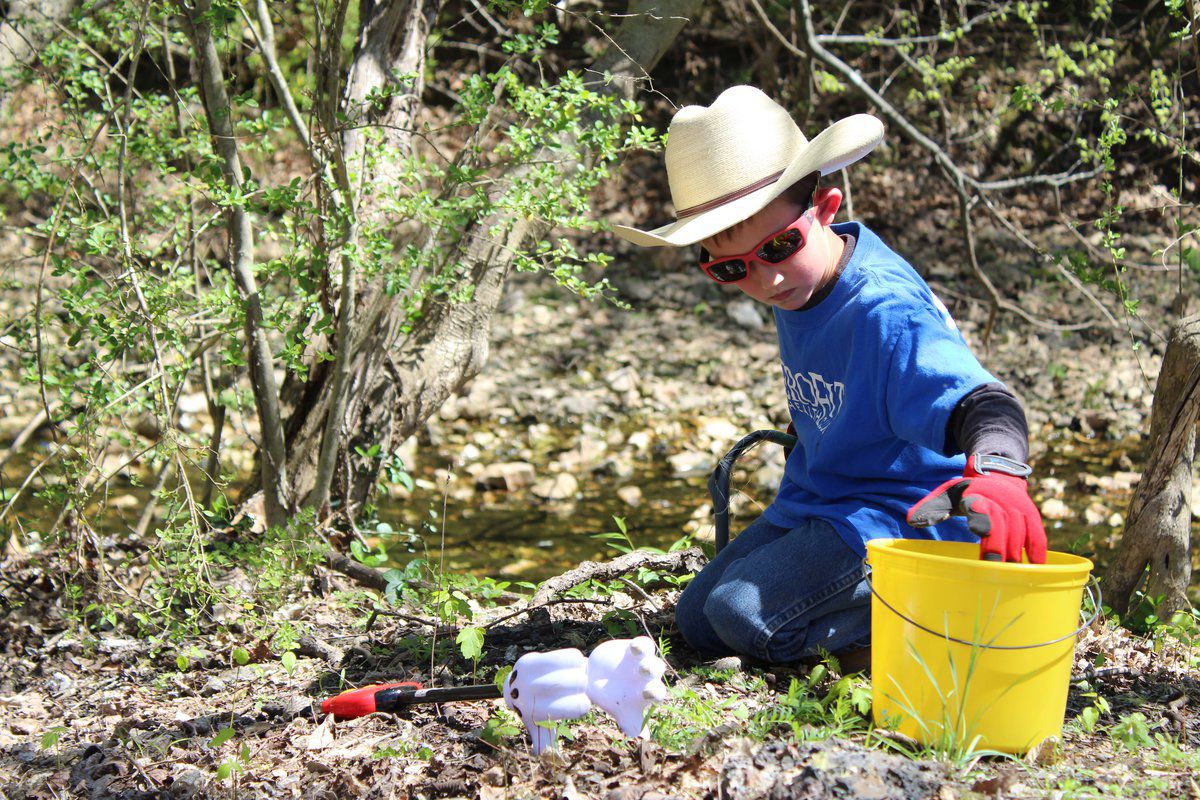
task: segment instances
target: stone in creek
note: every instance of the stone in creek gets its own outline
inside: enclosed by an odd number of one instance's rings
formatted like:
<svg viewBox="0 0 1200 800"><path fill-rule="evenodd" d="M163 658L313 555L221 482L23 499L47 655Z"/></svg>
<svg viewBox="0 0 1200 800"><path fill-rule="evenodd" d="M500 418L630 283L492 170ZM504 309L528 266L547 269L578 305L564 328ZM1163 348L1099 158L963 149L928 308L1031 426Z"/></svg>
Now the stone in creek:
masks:
<svg viewBox="0 0 1200 800"><path fill-rule="evenodd" d="M640 377L636 369L630 366L625 366L607 373L604 378L610 389L619 394L624 394L637 391L640 384Z"/></svg>
<svg viewBox="0 0 1200 800"><path fill-rule="evenodd" d="M534 468L531 464L523 462L506 462L487 466L476 477L476 488L511 491L529 486L534 483L536 476Z"/></svg>
<svg viewBox="0 0 1200 800"><path fill-rule="evenodd" d="M682 452L671 455L668 460L674 474L679 477L710 472L714 465L711 454L696 452Z"/></svg>
<svg viewBox="0 0 1200 800"><path fill-rule="evenodd" d="M560 473L557 475L540 480L533 487L531 491L534 495L546 500L561 500L573 498L578 490L578 480L568 473Z"/></svg>
<svg viewBox="0 0 1200 800"><path fill-rule="evenodd" d="M1061 520L1069 518L1073 513L1069 507L1060 498L1047 498L1038 505L1044 519Z"/></svg>
<svg viewBox="0 0 1200 800"><path fill-rule="evenodd" d="M628 505L632 507L638 506L642 501L643 497L641 489L636 486L625 486L618 489L616 493L619 498Z"/></svg>

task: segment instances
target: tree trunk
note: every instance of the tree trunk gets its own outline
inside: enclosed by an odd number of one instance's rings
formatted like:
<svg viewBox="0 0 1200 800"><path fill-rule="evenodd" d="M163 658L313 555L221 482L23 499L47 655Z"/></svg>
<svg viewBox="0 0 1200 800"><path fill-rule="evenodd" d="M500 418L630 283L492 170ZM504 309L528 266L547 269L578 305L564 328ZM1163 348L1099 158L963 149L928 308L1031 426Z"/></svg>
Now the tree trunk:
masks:
<svg viewBox="0 0 1200 800"><path fill-rule="evenodd" d="M1129 507L1125 530L1105 582L1107 599L1113 610L1124 615L1129 609L1130 600L1149 568L1144 587L1145 596L1162 599L1156 611L1162 619L1188 606L1187 589L1191 574L1190 539L1192 470L1200 396L1200 314L1179 320L1173 327L1155 391L1148 448L1148 460Z"/></svg>
<svg viewBox="0 0 1200 800"><path fill-rule="evenodd" d="M490 323L515 255L548 231L541 221L489 218L477 222L461 239L469 243L461 257L474 291L470 302L428 301L414 330L404 333L408 321L402 297L388 296L379 284L365 288L357 308L347 410L344 417L343 440L334 477L335 495L343 498L343 509L352 516L371 495L379 472L379 460L361 458L354 450L378 445L381 455L390 452L435 413L442 403L480 370L488 356ZM701 0L632 0L628 16L613 36L614 44L595 62L595 74L611 74L615 80L596 89L630 96L701 4ZM424 36L428 31L428 18L417 0L376 8L374 28L364 24L364 41L351 72L348 96L363 97L393 74L422 74ZM332 370L314 369L289 422L289 466L296 497L305 497L313 484L322 424L331 400ZM408 137L419 111L419 84L388 107L385 131ZM372 37L387 44L388 63L381 66L382 46L367 47ZM407 6L406 24L395 15L395 5ZM495 229L508 231L500 242L486 232ZM407 140L391 142L399 153L407 148Z"/></svg>

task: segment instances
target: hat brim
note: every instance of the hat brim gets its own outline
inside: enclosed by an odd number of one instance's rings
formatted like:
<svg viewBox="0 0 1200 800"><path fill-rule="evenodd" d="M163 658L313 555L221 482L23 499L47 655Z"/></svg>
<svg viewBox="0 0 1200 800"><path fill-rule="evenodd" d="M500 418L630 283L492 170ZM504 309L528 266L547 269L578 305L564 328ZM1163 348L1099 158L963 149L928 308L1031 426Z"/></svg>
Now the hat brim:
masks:
<svg viewBox="0 0 1200 800"><path fill-rule="evenodd" d="M775 182L759 190L702 213L650 230L618 225L613 228L617 235L636 245L646 247L691 245L708 238L754 215L798 181L815 171L823 175L837 171L862 158L882 142L884 127L881 121L867 114L859 114L839 120L809 142Z"/></svg>

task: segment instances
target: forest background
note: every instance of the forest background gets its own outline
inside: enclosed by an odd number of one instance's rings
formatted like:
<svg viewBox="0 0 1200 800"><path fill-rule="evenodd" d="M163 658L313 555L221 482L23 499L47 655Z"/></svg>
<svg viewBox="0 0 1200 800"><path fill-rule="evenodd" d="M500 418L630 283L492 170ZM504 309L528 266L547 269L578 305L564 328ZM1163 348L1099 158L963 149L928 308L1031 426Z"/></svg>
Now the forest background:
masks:
<svg viewBox="0 0 1200 800"><path fill-rule="evenodd" d="M512 660L498 618L548 601L544 571L504 572L513 553L465 520L472 506L538 507L523 536L538 542L547 519L571 517L587 485L622 498L612 521L573 528L628 551L653 525L637 521L648 475L702 473L743 431L784 424L769 327L754 309L698 280L687 252L636 252L609 233L610 223L645 224L670 217L660 143L673 110L745 81L774 94L811 136L838 117L867 110L885 120L887 143L844 177L849 211L896 244L944 298L989 367L1017 389L1031 412L1035 493L1049 518L1087 536L1074 546L1088 554L1118 543L1104 582L1114 620L1094 632L1089 658L1164 658L1162 686L1195 666L1195 617L1188 602L1198 323L1189 313L1198 271L1195 3L958 3L566 2L160 3L9 0L0 32L0 200L4 207L0 348L5 404L0 520L10 663L1 695L20 698L3 742L20 785L33 796L48 774L96 793L175 786L184 761L199 772L190 789L215 793L247 786L301 753L282 750L256 762L245 722L230 710L227 736L111 772L132 739L100 706L145 708L148 698L104 700L72 726L48 725L29 688L58 674L86 695L82 665L116 647L170 696L172 680L209 699L215 666L280 665L264 679L315 697L344 681L402 668L396 644L434 636L415 663L474 671ZM553 587L612 605L531 626L533 642L561 644L563 623L577 624L575 645L646 628L669 648L671 595L700 554L689 548L710 510L676 496L656 503L687 507L652 551L622 555L624 572L590 572ZM1080 737L1117 730L1108 744L1185 741L1130 711L1087 684L1073 699ZM381 786L421 790L449 777L421 749L373 744ZM859 683L793 683L819 697L817 721L841 736L863 727ZM740 480L748 514L779 470L777 454L760 453ZM379 650L334 646L335 628L368 638L380 614L399 620ZM803 713L786 720L746 713L758 740L813 726ZM461 573L443 559L454 531L483 564ZM562 777L502 766L505 787ZM971 748L956 747L949 763L973 766ZM1164 792L1181 786L1178 765L1168 768ZM89 753L88 736L118 742ZM765 708L774 688L754 677ZM498 711L479 730L504 730ZM699 793L715 778L698 769Z"/></svg>

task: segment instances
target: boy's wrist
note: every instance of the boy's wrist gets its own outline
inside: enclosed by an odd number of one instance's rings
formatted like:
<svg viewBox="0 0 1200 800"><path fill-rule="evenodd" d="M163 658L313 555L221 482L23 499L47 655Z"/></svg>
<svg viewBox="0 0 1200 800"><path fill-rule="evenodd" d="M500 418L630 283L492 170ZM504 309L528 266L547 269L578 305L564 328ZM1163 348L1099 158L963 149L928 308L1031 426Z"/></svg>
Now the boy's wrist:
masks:
<svg viewBox="0 0 1200 800"><path fill-rule="evenodd" d="M1029 465L1017 460L994 454L974 453L968 458L967 473L981 476L996 473L1004 474L1016 477L1026 478L1032 473L1032 469Z"/></svg>

